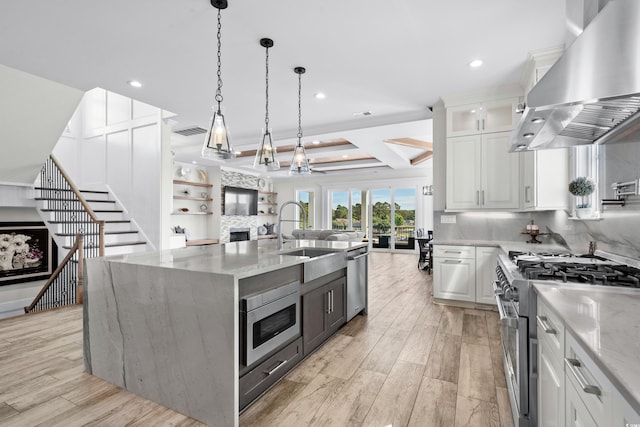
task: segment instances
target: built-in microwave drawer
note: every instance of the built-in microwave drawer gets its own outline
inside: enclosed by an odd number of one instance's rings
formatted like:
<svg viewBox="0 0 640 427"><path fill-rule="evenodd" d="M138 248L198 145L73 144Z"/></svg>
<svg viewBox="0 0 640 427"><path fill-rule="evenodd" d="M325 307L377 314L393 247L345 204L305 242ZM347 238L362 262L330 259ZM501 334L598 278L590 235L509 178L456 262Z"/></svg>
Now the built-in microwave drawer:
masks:
<svg viewBox="0 0 640 427"><path fill-rule="evenodd" d="M433 257L448 258L475 259L475 246L434 245L433 248Z"/></svg>
<svg viewBox="0 0 640 427"><path fill-rule="evenodd" d="M239 404L241 410L264 392L302 359L302 339L301 337L292 342L245 374L239 380Z"/></svg>

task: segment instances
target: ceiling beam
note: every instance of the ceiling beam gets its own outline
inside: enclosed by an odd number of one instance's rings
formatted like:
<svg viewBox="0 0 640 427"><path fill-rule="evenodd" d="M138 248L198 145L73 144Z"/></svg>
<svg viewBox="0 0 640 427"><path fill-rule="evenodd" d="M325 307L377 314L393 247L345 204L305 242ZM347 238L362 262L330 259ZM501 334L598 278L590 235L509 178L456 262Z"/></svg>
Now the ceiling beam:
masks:
<svg viewBox="0 0 640 427"><path fill-rule="evenodd" d="M426 150L433 151L433 143L431 142L424 141L413 138L395 138L393 139L388 139L383 141L386 143L405 146Z"/></svg>
<svg viewBox="0 0 640 427"><path fill-rule="evenodd" d="M311 159L309 162L311 166L316 166L333 164L333 165L346 163L351 162L356 163L354 162L365 163L370 164L369 161L374 161L379 162L375 157L367 155L362 155L356 156L354 155L347 158L331 157ZM280 163L281 168L289 167L290 163L288 160Z"/></svg>
<svg viewBox="0 0 640 427"><path fill-rule="evenodd" d="M304 144L304 148L308 151L317 149L353 145L351 142L345 139L337 139L332 141L326 142L321 142L318 144L308 143ZM287 145L285 146L276 146L277 153L293 152L295 148L295 145ZM236 156L236 158L251 157L255 156L257 150L247 150L242 152Z"/></svg>
<svg viewBox="0 0 640 427"><path fill-rule="evenodd" d="M433 152L431 151L424 151L426 152L422 153L415 157L410 160L411 165L414 166L419 164L433 157Z"/></svg>

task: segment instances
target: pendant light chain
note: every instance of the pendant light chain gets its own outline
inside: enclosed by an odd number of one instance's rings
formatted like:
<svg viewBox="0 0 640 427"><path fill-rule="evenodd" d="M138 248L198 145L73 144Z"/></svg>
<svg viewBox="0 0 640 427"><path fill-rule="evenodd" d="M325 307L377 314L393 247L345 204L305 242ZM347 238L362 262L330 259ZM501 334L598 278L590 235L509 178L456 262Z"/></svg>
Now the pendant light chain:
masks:
<svg viewBox="0 0 640 427"><path fill-rule="evenodd" d="M215 98L218 104L218 110L220 110L220 105L223 100L223 97L221 91L222 86L221 71L221 11L222 10L218 9L217 20L217 88Z"/></svg>
<svg viewBox="0 0 640 427"><path fill-rule="evenodd" d="M298 135L297 133L298 142L301 146L302 131L301 122L301 78L302 74L300 72L298 75L298 81L299 79L298 86Z"/></svg>
<svg viewBox="0 0 640 427"><path fill-rule="evenodd" d="M265 77L266 83L265 88L266 86L266 95L265 100L266 98L265 109L265 132L269 134L269 113L268 115L269 109L269 47L266 47L266 72Z"/></svg>

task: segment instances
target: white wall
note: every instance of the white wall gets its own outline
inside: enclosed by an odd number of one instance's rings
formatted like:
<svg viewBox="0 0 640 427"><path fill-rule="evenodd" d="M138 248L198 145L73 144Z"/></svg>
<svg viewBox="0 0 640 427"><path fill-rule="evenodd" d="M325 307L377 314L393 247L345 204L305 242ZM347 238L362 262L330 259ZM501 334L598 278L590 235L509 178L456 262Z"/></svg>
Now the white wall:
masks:
<svg viewBox="0 0 640 427"><path fill-rule="evenodd" d="M166 217L169 213L166 199L171 197L171 181L167 170L171 169L169 152L170 136L165 129L162 110L102 89L95 89L86 93L70 124L71 133L63 135L53 152L79 189L102 189L109 188L120 202L130 218L135 222L146 236L150 244L155 248L168 247L169 223Z"/></svg>

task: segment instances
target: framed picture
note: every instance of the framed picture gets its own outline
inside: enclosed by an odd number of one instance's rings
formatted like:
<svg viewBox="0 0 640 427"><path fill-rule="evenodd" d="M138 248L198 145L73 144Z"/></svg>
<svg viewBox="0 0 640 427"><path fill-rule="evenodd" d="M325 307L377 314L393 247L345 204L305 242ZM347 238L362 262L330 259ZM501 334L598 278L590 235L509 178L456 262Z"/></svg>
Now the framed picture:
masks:
<svg viewBox="0 0 640 427"><path fill-rule="evenodd" d="M48 279L57 266L57 248L46 226L41 222L0 222L0 286L9 284Z"/></svg>

